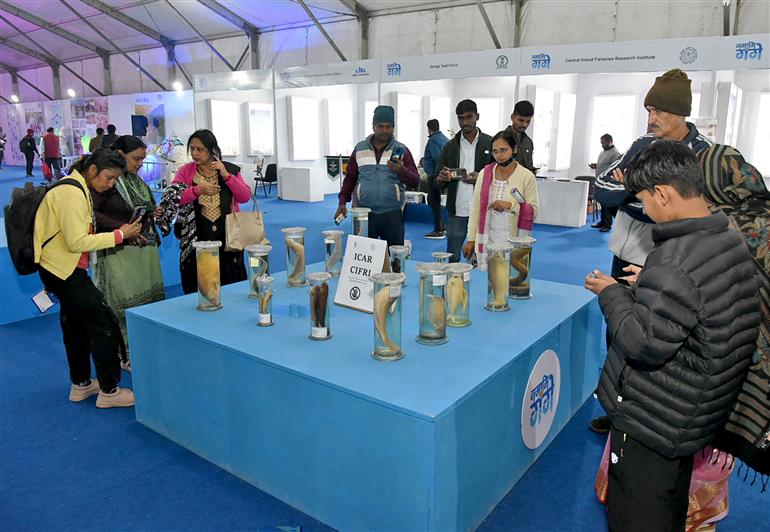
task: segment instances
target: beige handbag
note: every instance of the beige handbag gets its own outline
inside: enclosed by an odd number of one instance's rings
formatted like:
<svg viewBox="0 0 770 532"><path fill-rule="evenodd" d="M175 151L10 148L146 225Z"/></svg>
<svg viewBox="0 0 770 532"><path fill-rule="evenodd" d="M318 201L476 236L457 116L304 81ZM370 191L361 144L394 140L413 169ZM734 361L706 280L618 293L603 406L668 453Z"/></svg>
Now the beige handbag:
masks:
<svg viewBox="0 0 770 532"><path fill-rule="evenodd" d="M253 205L253 212L235 212L234 203L231 209L231 213L226 215L225 226L225 251L242 251L247 245L266 243L264 224L262 213L260 212L256 201L256 197L252 195Z"/></svg>

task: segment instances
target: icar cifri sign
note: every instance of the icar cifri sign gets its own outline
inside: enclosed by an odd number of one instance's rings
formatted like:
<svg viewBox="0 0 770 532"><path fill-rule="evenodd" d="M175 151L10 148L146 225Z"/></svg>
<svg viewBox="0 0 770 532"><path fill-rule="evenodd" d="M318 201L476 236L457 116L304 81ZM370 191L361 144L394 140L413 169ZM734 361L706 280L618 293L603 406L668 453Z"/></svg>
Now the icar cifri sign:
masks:
<svg viewBox="0 0 770 532"><path fill-rule="evenodd" d="M368 279L371 275L382 272L387 248L387 241L352 235L348 235L338 286L334 300L336 304L369 313L373 312L373 283Z"/></svg>

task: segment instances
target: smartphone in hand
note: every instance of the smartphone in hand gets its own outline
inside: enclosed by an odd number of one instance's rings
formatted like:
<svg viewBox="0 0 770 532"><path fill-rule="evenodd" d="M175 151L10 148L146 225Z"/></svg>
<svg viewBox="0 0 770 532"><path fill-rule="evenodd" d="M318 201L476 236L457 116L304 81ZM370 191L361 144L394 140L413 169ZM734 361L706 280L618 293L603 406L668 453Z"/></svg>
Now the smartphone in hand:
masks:
<svg viewBox="0 0 770 532"><path fill-rule="evenodd" d="M402 147L396 147L392 149L390 160L394 162L403 158L404 154L404 148Z"/></svg>
<svg viewBox="0 0 770 532"><path fill-rule="evenodd" d="M133 223L141 219L142 223L144 223L148 210L144 205L135 207L133 212L129 223Z"/></svg>

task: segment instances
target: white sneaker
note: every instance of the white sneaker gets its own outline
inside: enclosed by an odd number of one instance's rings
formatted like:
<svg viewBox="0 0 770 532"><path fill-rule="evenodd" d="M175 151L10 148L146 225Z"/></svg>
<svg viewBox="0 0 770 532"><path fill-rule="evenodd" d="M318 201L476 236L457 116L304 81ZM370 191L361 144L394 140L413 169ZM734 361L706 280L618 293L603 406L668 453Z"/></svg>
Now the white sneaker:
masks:
<svg viewBox="0 0 770 532"><path fill-rule="evenodd" d="M92 378L90 385L82 386L76 384L72 384L69 396L69 400L73 402L80 402L98 393L99 393L99 387L98 380Z"/></svg>
<svg viewBox="0 0 770 532"><path fill-rule="evenodd" d="M95 405L99 408L126 407L134 406L134 395L131 389L117 387L112 393L107 393L100 391Z"/></svg>

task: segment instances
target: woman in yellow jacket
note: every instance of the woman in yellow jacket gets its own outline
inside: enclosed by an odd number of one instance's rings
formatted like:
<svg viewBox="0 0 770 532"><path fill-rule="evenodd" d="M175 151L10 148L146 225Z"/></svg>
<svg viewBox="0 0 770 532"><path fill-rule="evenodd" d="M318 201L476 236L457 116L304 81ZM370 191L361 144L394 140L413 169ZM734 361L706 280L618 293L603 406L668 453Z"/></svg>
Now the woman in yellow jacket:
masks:
<svg viewBox="0 0 770 532"><path fill-rule="evenodd" d="M89 252L115 247L127 239L139 235L141 228L140 221L122 226L111 233L93 234L93 212L90 191L103 192L113 187L116 179L125 171L125 160L118 152L107 149L99 149L89 156L85 156L72 167L69 177L79 183L80 187L64 184L54 188L45 195L36 214L34 233L35 262L39 265L39 275L47 291L54 294L60 301L60 320L72 384L69 399L78 402L98 393L96 405L99 409L134 405L133 391L118 387L120 376L120 337L115 320L102 295L88 276ZM92 354L98 380L91 378L90 358Z"/></svg>

